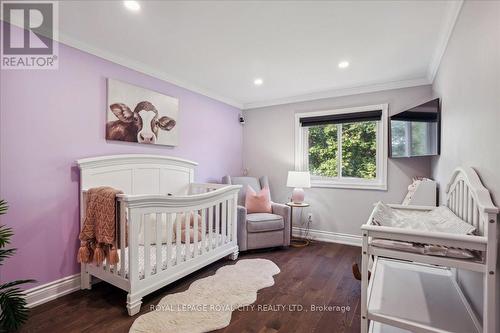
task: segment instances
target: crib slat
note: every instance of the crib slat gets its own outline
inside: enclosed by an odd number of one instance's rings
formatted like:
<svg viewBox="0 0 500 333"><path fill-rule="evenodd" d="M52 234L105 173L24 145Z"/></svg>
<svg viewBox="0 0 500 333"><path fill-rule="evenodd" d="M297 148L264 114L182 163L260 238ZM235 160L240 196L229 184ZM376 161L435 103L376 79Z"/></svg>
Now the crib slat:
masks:
<svg viewBox="0 0 500 333"><path fill-rule="evenodd" d="M231 240L231 225L233 217L233 206L232 199L230 199L226 202L228 203L227 216L227 224L226 237L226 241L228 244Z"/></svg>
<svg viewBox="0 0 500 333"><path fill-rule="evenodd" d="M465 196L464 197L465 190L464 192L465 188L464 183L462 183L460 187L460 196L459 215L461 219L464 219L464 212Z"/></svg>
<svg viewBox="0 0 500 333"><path fill-rule="evenodd" d="M462 219L466 220L467 212L466 210L468 206L467 198L468 200L468 190L466 185L465 182L463 182L462 187Z"/></svg>
<svg viewBox="0 0 500 333"><path fill-rule="evenodd" d="M185 228L185 234L184 249L185 254L184 256L186 261L191 258L190 249L190 226L191 212L186 212L184 216Z"/></svg>
<svg viewBox="0 0 500 333"><path fill-rule="evenodd" d="M120 263L119 261L120 268L120 276L124 278L126 274L125 269L125 264L126 260L125 256L126 242L126 223L127 225L126 212L125 203L121 201L120 210Z"/></svg>
<svg viewBox="0 0 500 333"><path fill-rule="evenodd" d="M458 197L459 198L457 208L457 215L461 218L463 218L463 182L459 182L459 186Z"/></svg>
<svg viewBox="0 0 500 333"><path fill-rule="evenodd" d="M207 232L206 225L206 208L203 208L201 212L201 238L200 253L203 254L206 252L206 230Z"/></svg>
<svg viewBox="0 0 500 333"><path fill-rule="evenodd" d="M181 225L182 221L179 217L180 214L176 214L176 223L175 221L176 227L176 265L180 264L181 260Z"/></svg>
<svg viewBox="0 0 500 333"><path fill-rule="evenodd" d="M151 269L150 266L150 250L151 240L150 240L152 224L150 220L143 214L144 239L144 243L143 247L144 251L144 278L145 278L149 277ZM151 214L147 214L150 216L151 218Z"/></svg>
<svg viewBox="0 0 500 333"><path fill-rule="evenodd" d="M468 211L467 217L467 221L468 223L472 223L473 207L473 198L471 193L469 190L468 197L468 204L467 213Z"/></svg>
<svg viewBox="0 0 500 333"><path fill-rule="evenodd" d="M194 219L193 228L193 256L196 257L197 257L199 253L198 242L198 221L199 223L198 214L199 216L198 211L194 211L193 214L193 221Z"/></svg>
<svg viewBox="0 0 500 333"><path fill-rule="evenodd" d="M456 213L456 210L458 206L458 185L457 185L454 192L454 203L453 203L454 205L453 212Z"/></svg>
<svg viewBox="0 0 500 333"><path fill-rule="evenodd" d="M118 263L113 265L113 275L118 276L119 276L119 274ZM118 252L119 238L121 236L117 235L118 239L114 240L116 241L117 248L116 249Z"/></svg>
<svg viewBox="0 0 500 333"><path fill-rule="evenodd" d="M110 267L109 262L107 257L106 257L103 264L102 269L107 272L110 272Z"/></svg>
<svg viewBox="0 0 500 333"><path fill-rule="evenodd" d="M212 249L213 237L212 232L213 234L213 206L210 206L208 210L209 232L208 230L209 241L208 239L209 246L208 250L210 251Z"/></svg>
<svg viewBox="0 0 500 333"><path fill-rule="evenodd" d="M215 207L215 247L216 249L219 245L220 227L220 204L216 204Z"/></svg>
<svg viewBox="0 0 500 333"><path fill-rule="evenodd" d="M453 212L454 210L454 204L455 198L455 194L454 190L451 194L450 198L450 202L449 207Z"/></svg>
<svg viewBox="0 0 500 333"><path fill-rule="evenodd" d="M469 200L469 194L467 186L465 186L464 189L464 194L463 211L463 220L467 221L468 214Z"/></svg>
<svg viewBox="0 0 500 333"><path fill-rule="evenodd" d="M479 208L475 207L473 209L473 217L472 221L473 227L474 225L477 229L478 227L478 222L479 214L478 209Z"/></svg>
<svg viewBox="0 0 500 333"><path fill-rule="evenodd" d="M226 242L226 232L227 214L227 200L225 200L222 202L221 223L222 228L221 235L221 240L222 244L225 244Z"/></svg>
<svg viewBox="0 0 500 333"><path fill-rule="evenodd" d="M129 260L128 269L128 277L131 282L139 280L139 260L138 262L139 254L139 241L138 237L139 233L139 227L144 221L143 217L144 215L136 210L131 210L129 218L129 230L128 235L129 239L128 246L129 251L128 256L128 262Z"/></svg>
<svg viewBox="0 0 500 333"><path fill-rule="evenodd" d="M166 263L166 267L169 268L172 266L172 261L173 263L172 256L172 250L173 234L175 231L173 230L172 221L172 214L166 214L167 242Z"/></svg>
<svg viewBox="0 0 500 333"><path fill-rule="evenodd" d="M469 211L470 191L470 190L467 184L465 186L465 190L464 194L465 198L464 207L464 220L468 221Z"/></svg>
<svg viewBox="0 0 500 333"><path fill-rule="evenodd" d="M481 214L479 214L479 208L477 209L478 213L478 227L479 233L480 235L484 235L484 225L488 223L483 220L481 220Z"/></svg>
<svg viewBox="0 0 500 333"><path fill-rule="evenodd" d="M237 212L238 206L238 197L236 193L233 198L233 205L232 203L233 211L232 219L231 236L231 241L234 243L238 242L237 241L237 226L238 210Z"/></svg>
<svg viewBox="0 0 500 333"><path fill-rule="evenodd" d="M162 241L161 237L163 233L162 230L163 230L162 215L164 214L158 213L156 215L156 239L155 243L156 251L156 274L160 273L161 272L163 268L162 247Z"/></svg>
<svg viewBox="0 0 500 333"><path fill-rule="evenodd" d="M461 183L459 180L457 187L457 197L456 206L455 210L456 210L455 214L460 217L461 217L461 199L462 191L461 187L462 187Z"/></svg>

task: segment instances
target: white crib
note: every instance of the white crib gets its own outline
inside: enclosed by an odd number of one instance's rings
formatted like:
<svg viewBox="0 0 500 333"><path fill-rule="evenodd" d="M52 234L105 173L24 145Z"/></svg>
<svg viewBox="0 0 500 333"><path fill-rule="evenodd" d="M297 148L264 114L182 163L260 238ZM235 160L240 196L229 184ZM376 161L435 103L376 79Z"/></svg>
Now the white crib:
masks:
<svg viewBox="0 0 500 333"><path fill-rule="evenodd" d="M238 255L237 236L237 197L240 185L202 184L193 183L195 162L170 157L151 155L115 155L77 160L80 171L80 216L82 225L85 212L85 196L88 189L99 186L110 186L121 190L125 193L117 196L120 214L119 219L120 228L118 243L120 262L114 266L106 262L102 265L88 264L81 264L81 289L91 289L91 275L128 292L127 307L129 315L134 315L140 311L142 297L179 279L213 262L227 256L236 261ZM198 214L201 218L201 237L198 237L199 222L190 226L190 218L178 219L182 216L190 216ZM185 239L190 241L182 242L181 223L185 223ZM192 239L188 232L193 231Z"/></svg>

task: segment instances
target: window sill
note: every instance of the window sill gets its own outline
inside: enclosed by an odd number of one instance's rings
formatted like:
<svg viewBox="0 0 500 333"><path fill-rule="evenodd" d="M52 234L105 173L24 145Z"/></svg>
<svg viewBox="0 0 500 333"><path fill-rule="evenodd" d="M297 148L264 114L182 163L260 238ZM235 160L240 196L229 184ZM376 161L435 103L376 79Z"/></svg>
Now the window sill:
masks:
<svg viewBox="0 0 500 333"><path fill-rule="evenodd" d="M357 183L343 182L328 180L317 180L311 179L311 187L316 188L330 188L353 189L359 189L372 190L387 191L387 183L369 182L359 182Z"/></svg>

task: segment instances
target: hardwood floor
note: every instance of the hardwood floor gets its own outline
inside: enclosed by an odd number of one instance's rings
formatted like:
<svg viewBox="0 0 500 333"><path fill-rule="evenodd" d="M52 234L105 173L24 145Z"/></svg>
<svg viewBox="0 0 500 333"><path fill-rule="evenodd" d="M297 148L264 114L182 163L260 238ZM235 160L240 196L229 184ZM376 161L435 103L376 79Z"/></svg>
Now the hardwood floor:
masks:
<svg viewBox="0 0 500 333"><path fill-rule="evenodd" d="M233 311L230 326L214 332L235 333L316 332L360 332L360 283L351 276L351 264L359 258L360 248L337 244L315 242L304 248L291 248L252 252L239 255L240 259L257 258L265 258L273 261L280 267L281 273L275 276L275 286L259 290L254 309ZM29 320L20 332L127 332L136 317L128 317L125 307L126 293L106 283L100 283L93 286L92 291L79 291L32 309ZM140 314L148 312L151 305L155 305L165 295L186 290L193 281L214 274L219 267L233 263L228 260L221 260L144 298ZM297 310L303 307L302 311L264 311L264 306L269 307L275 305L296 306ZM334 306L345 307L347 311L331 311L336 309L312 311L312 306Z"/></svg>

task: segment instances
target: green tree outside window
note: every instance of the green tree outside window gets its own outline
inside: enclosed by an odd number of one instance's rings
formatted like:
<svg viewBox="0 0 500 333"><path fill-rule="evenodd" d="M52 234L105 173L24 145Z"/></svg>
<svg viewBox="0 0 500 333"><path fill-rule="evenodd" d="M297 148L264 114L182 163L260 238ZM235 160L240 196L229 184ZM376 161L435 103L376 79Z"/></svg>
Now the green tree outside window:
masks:
<svg viewBox="0 0 500 333"><path fill-rule="evenodd" d="M373 121L360 122L341 124L333 124L308 127L309 161L309 170L313 175L325 177L339 177L339 169L341 169L341 176L366 179L375 179L377 174L376 169L377 139L377 122ZM341 132L339 145L339 131ZM339 146L341 149L341 154L339 154ZM338 167L341 162L341 168Z"/></svg>

